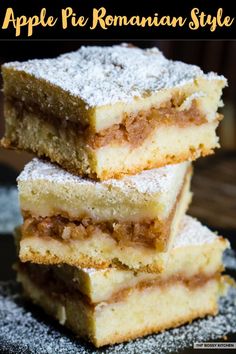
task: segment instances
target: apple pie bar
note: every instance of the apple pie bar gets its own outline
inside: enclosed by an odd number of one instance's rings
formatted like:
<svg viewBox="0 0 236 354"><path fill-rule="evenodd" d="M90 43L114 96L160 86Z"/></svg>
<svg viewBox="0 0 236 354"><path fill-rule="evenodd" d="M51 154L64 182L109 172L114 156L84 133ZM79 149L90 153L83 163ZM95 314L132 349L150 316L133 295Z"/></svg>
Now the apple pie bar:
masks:
<svg viewBox="0 0 236 354"><path fill-rule="evenodd" d="M112 265L137 269L144 269L157 271L161 269L168 250L172 245L181 220L185 213L191 199L190 185L191 173L191 163L185 162L156 169L147 170L133 176L126 176L119 180L111 179L101 182L75 176L55 165L35 158L25 168L18 178L18 187L21 211L24 218L20 251L20 260L46 264L65 263L73 266L103 268Z"/></svg>
<svg viewBox="0 0 236 354"><path fill-rule="evenodd" d="M2 71L4 84L6 129L5 136L2 140L2 146L30 151L41 157L46 157L74 174L88 176L93 179L104 180L111 178L119 178L125 174L134 174L144 170L195 159L212 153L219 143L215 131L222 116L217 113L218 107L222 106L221 94L227 83L225 78L214 73L204 73L199 67L168 59L156 48L142 49L124 44L104 47L94 46L82 47L75 52L64 54L52 59L31 60L24 62L13 62L2 65Z"/></svg>
<svg viewBox="0 0 236 354"><path fill-rule="evenodd" d="M102 270L72 267L65 265L58 266L54 265L48 266L21 262L18 266L18 280L22 284L26 296L32 300L55 318L63 325L71 329L76 335L87 339L98 347L128 340L155 332L178 326L209 314L214 315L218 312L217 301L227 288L225 279L221 274L223 270L222 257L223 252L229 245L227 240L217 236L204 226L189 216L185 216L182 222L182 230L176 238L175 246L171 253L168 266L161 274L154 273L144 273L108 268Z"/></svg>

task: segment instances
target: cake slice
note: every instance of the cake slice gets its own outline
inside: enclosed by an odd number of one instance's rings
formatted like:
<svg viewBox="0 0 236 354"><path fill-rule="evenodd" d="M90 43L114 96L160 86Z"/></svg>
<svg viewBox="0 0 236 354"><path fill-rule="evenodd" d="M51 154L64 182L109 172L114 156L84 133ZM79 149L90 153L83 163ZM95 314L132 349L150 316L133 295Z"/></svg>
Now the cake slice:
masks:
<svg viewBox="0 0 236 354"><path fill-rule="evenodd" d="M225 78L212 73L204 74L199 67L168 59L156 48L142 49L125 45L101 47L95 46L82 47L75 52L64 54L54 59L31 60L24 62L15 62L4 64L2 70L4 84L6 131L2 143L3 147L27 150L48 158L75 174L86 176L102 180L120 177L125 174L134 174L145 169L150 169L189 160L194 160L200 156L211 154L218 145L218 140L215 131L221 117L217 112L218 107L222 105L221 99L222 89L227 83Z"/></svg>
<svg viewBox="0 0 236 354"><path fill-rule="evenodd" d="M71 174L52 164L34 158L25 168L18 178L18 185L21 210L24 220L22 228L22 238L20 250L21 261L30 261L38 263L65 263L82 267L92 267L103 268L113 264L134 268L161 269L165 254L171 247L179 226L180 221L185 213L191 198L190 188L191 166L189 162L167 166L162 168L145 171L137 175L125 177L119 180L110 179L102 182L98 182L78 177Z"/></svg>
<svg viewBox="0 0 236 354"><path fill-rule="evenodd" d="M78 336L88 339L96 346L100 346L124 341L177 326L208 314L215 315L218 309L217 301L224 291L225 287L224 278L220 275L223 269L222 256L224 249L229 246L228 241L216 235L197 221L187 216L183 221L182 232L176 239L176 244L171 254L168 266L161 274L143 273L108 268L103 270L89 269L82 269L66 266L49 266L26 263L20 263L18 267L18 279L22 284L26 295L37 304L71 330Z"/></svg>

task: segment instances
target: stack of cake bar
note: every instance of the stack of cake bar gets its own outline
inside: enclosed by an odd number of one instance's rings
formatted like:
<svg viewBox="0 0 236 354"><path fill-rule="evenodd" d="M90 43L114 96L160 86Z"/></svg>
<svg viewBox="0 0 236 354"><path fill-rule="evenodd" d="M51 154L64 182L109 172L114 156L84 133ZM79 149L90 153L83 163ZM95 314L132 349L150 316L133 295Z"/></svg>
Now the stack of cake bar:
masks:
<svg viewBox="0 0 236 354"><path fill-rule="evenodd" d="M57 58L8 63L2 66L4 85L6 131L2 143L3 147L29 151L38 155L25 168L18 178L18 185L23 224L18 231L17 241L19 254L18 279L23 287L25 295L75 333L99 346L124 341L177 326L208 314L215 315L218 310L217 302L227 286L223 271L222 254L229 245L228 241L216 235L197 220L185 215L191 199L190 184L192 172L191 160L210 154L219 146L215 130L221 118L217 111L221 103L222 90L227 83L225 78L212 73L204 74L199 67L169 60L156 48L144 50L124 44L110 47L81 47L78 51L62 55Z"/></svg>

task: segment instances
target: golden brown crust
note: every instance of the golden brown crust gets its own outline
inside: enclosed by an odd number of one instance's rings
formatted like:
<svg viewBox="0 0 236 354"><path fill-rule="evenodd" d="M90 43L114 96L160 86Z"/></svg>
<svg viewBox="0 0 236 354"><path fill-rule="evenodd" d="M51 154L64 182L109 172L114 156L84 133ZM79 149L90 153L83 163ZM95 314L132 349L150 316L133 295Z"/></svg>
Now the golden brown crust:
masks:
<svg viewBox="0 0 236 354"><path fill-rule="evenodd" d="M113 178L120 179L127 175L134 175L144 170L150 170L154 168L157 168L162 167L167 165L171 165L179 163L186 161L193 161L200 157L211 155L215 153L213 149L208 149L203 146L199 146L198 150L190 148L188 152L182 154L177 156L175 155L170 156L166 156L161 160L157 161L159 162L151 161L150 161L144 164L146 165L139 165L134 168L127 169L124 171L120 172L107 171L105 170L100 174L99 179L103 181Z"/></svg>
<svg viewBox="0 0 236 354"><path fill-rule="evenodd" d="M19 141L15 141L10 139L6 137L3 137L0 141L0 147L10 150L24 151L29 153L32 154L32 153L41 158L51 162L63 168L69 172L75 175L87 177L92 179L96 181L100 181L105 180L110 178L103 179L97 176L98 175L92 170L85 172L83 168L84 167L77 164L76 168L75 165L72 161L67 161L69 160L62 159L60 154L58 154L52 150L50 152L50 156L45 153L42 153L38 151L38 149L29 148L29 147L22 145Z"/></svg>
<svg viewBox="0 0 236 354"><path fill-rule="evenodd" d="M104 269L110 266L111 262L108 261L96 262L91 257L84 255L80 255L78 260L77 261L68 257L64 257L62 260L62 258L52 254L44 255L42 255L37 252L33 250L27 250L27 255L26 253L22 254L21 250L19 256L21 262L30 262L38 264L53 265L64 264L64 263L69 265L72 266L83 268L87 268ZM122 264L122 269L124 269L124 267Z"/></svg>
<svg viewBox="0 0 236 354"><path fill-rule="evenodd" d="M131 168L121 172L113 172L104 170L99 177L100 180L106 180L111 178L120 179L124 177L126 175L134 175L140 172L140 171L154 169L154 168L158 168L171 164L175 164L180 163L186 161L193 161L200 157L208 156L209 155L214 154L214 150L212 149L208 149L203 146L199 146L198 150L191 148L189 148L188 152L183 153L179 155L165 156L162 160L158 160L158 162L154 161L149 161L144 164L146 165L136 165L136 167L131 169Z"/></svg>
<svg viewBox="0 0 236 354"><path fill-rule="evenodd" d="M0 145L2 148L9 149L15 149L17 148L13 146L13 142L8 138L4 137L0 140Z"/></svg>
<svg viewBox="0 0 236 354"><path fill-rule="evenodd" d="M105 260L98 262L94 261L94 258L88 257L90 256L80 254L77 260L67 257L62 258L55 255L50 254L46 255L42 255L38 252L31 249L27 249L27 253L20 251L19 257L22 262L33 262L31 263L50 265L66 264L77 267L84 268L105 269L111 267L123 270L130 270L130 268L122 263L118 260L107 261ZM151 264L144 266L140 266L139 269L140 272L159 273L163 271L163 264Z"/></svg>

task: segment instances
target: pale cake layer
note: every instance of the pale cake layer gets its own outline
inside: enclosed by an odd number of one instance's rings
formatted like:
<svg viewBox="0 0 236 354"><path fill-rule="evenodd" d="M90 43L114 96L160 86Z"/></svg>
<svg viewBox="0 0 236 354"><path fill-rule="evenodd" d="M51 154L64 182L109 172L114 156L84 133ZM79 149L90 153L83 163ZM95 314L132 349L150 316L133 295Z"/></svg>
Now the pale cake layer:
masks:
<svg viewBox="0 0 236 354"><path fill-rule="evenodd" d="M171 270L168 261L173 263L174 271L182 270L182 260L183 256L188 248L196 250L198 256L203 251L202 246L199 248L198 244L212 242L215 238L214 234L200 223L189 217L185 217L179 229L175 229L173 233L175 236L172 241L173 245L168 252L159 252L156 250L139 245L127 246L120 245L108 235L100 233L95 233L94 236L83 240L67 240L51 237L34 235L25 237L23 234L20 243L20 251L19 256L22 262L28 261L41 264L67 264L73 266L103 269L111 265L117 268L128 268L135 270L153 272L167 272ZM223 244L221 250L227 247L227 241L219 241ZM191 260L190 254L188 260L184 266L186 267Z"/></svg>
<svg viewBox="0 0 236 354"><path fill-rule="evenodd" d="M132 221L137 222L147 220L158 219L160 222L168 218L169 214L174 208L181 190L190 178L191 165L187 162L156 169L145 171L133 176L127 176L119 180L112 179L102 182L98 182L72 175L57 166L38 159L34 159L27 164L17 180L19 193L20 205L22 213L28 215L35 217L43 217L60 216L79 221L86 217L94 222L102 222L106 221L117 222L128 222Z"/></svg>
<svg viewBox="0 0 236 354"><path fill-rule="evenodd" d="M127 292L130 288L142 286L142 284L148 285L163 284L177 280L185 280L200 276L207 278L222 271L224 267L222 261L223 252L227 246L227 241L220 237L216 236L211 242L204 242L200 245L179 247L172 251L168 264L160 274L143 272L137 272L112 268L103 269L99 270L91 268L81 268L64 265L54 266L49 266L51 271L64 283L66 288L76 289L89 298L92 303L110 300L112 298L120 297Z"/></svg>
<svg viewBox="0 0 236 354"><path fill-rule="evenodd" d="M88 131L99 132L112 126L122 123L127 116L133 121L142 112L150 112L168 103L179 112L188 109L194 100L207 121L214 119L218 106L222 104L220 100L222 89L227 83L226 79L213 73L206 74L198 67L166 59L162 53L156 48L142 49L125 45L117 45L115 46L99 47L95 46L81 47L78 51L64 54L54 59L32 60L20 63L16 62L9 63L2 66L4 85L4 93L6 97L23 102L29 106L36 106L46 115L50 115L62 120L69 120L78 124L78 130L89 128Z"/></svg>
<svg viewBox="0 0 236 354"><path fill-rule="evenodd" d="M113 302L101 302L95 305L89 304L84 297L77 293L60 287L60 282L37 283L37 279L40 273L40 269L35 273L30 273L24 270L18 269L18 280L22 285L26 296L35 303L41 306L43 310L51 315L55 318L63 325L69 328L78 336L88 340L98 347L108 344L112 344L129 340L152 333L175 327L203 316L216 314L218 310L217 301L224 291L224 285L223 281L219 276L210 278L198 283L192 284L190 280L188 283L177 281L164 286L152 286L132 289L124 298L117 299Z"/></svg>
<svg viewBox="0 0 236 354"><path fill-rule="evenodd" d="M77 174L90 177L101 180L105 180L113 177L119 178L126 174L135 174L143 170L155 168L188 160L194 160L199 157L211 154L215 148L219 146L215 130L218 125L220 117L215 115L211 121L196 125L192 123L180 126L175 124L169 125L161 124L151 130L149 135L139 144L135 146L119 139L115 142L108 143L104 146L95 148L86 143L84 134L77 134L76 129L66 129L59 124L55 125L50 121L43 121L33 112L21 109L7 101L5 105L6 129L5 136L2 140L2 145L7 148L13 148L30 151L37 154L40 157L46 157L62 166L65 169Z"/></svg>
<svg viewBox="0 0 236 354"><path fill-rule="evenodd" d="M183 190L183 195L176 209L170 228L170 232L165 242L157 239L156 243L151 247L147 244L134 241L125 242L125 240L116 240L110 233L106 233L93 227L88 237L85 237L79 228L76 238L68 237L68 232L66 228L65 233L54 235L48 235L48 233L41 232L40 226L35 230L28 227L27 221L25 221L22 227L22 239L20 243L20 257L21 261L29 261L37 263L50 264L58 264L65 263L73 266L103 268L112 265L121 268L127 267L136 270L160 272L163 268L167 258L167 250L171 249L175 236L178 232L180 223L189 203L191 197L190 193ZM165 245L165 251L160 251Z"/></svg>

